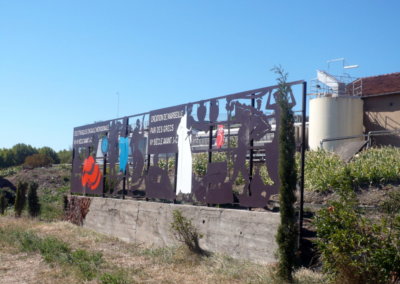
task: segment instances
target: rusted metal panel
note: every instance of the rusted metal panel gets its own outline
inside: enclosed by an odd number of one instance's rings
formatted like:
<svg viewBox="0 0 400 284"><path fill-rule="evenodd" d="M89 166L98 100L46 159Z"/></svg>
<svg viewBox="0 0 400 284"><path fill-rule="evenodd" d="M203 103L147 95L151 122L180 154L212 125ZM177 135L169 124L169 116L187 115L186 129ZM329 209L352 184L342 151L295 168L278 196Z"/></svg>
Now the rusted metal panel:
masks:
<svg viewBox="0 0 400 284"><path fill-rule="evenodd" d="M204 204L230 204L235 203L245 207L265 207L271 195L278 193L280 184L278 175L280 110L277 101L278 85L234 94L162 109L127 117L74 128L74 139L73 174L71 192L81 193L102 194L109 196L123 195L127 194L133 197L141 197L170 200L179 200ZM294 95L290 88L289 99L292 108L295 104ZM300 85L303 81L288 83L289 86ZM269 184L266 177L270 178Z"/></svg>

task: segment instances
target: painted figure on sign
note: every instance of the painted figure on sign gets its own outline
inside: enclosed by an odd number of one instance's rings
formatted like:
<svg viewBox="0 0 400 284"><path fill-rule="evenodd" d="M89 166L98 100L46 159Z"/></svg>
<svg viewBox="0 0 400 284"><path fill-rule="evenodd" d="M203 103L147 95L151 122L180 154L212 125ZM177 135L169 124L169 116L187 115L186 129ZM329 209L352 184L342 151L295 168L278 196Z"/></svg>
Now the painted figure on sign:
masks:
<svg viewBox="0 0 400 284"><path fill-rule="evenodd" d="M189 129L187 127L187 115L185 114L181 119L180 123L177 130L178 140L178 157L177 180L177 186L176 190L177 194L182 193L187 194L191 193L192 179L192 155L190 143L191 137Z"/></svg>
<svg viewBox="0 0 400 284"><path fill-rule="evenodd" d="M224 126L222 125L218 125L217 132L216 145L218 149L222 148L222 147L224 144Z"/></svg>
<svg viewBox="0 0 400 284"><path fill-rule="evenodd" d="M95 162L94 158L90 155L84 162L83 166L81 183L82 181L82 186L89 188L91 190L96 190L98 187L101 181L102 175L100 171L99 167Z"/></svg>
<svg viewBox="0 0 400 284"><path fill-rule="evenodd" d="M101 150L103 155L105 156L107 154L108 150L108 145L109 145L108 141L108 137L106 136L104 136L101 141Z"/></svg>
<svg viewBox="0 0 400 284"><path fill-rule="evenodd" d="M129 138L127 137L119 137L119 166L120 172L125 173L127 168L129 151Z"/></svg>

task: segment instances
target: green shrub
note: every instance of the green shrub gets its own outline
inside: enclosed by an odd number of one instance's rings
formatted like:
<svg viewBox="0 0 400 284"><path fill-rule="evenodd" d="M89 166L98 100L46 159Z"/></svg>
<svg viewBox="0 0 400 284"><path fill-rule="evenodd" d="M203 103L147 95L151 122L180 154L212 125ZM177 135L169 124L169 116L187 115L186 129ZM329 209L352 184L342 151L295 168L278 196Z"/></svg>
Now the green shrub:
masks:
<svg viewBox="0 0 400 284"><path fill-rule="evenodd" d="M98 272L99 268L99 267L103 261L102 258L102 254L99 252L91 253L87 251L82 249L80 249L73 251L70 255L70 263L77 267L79 270L84 279L90 280L95 278Z"/></svg>
<svg viewBox="0 0 400 284"><path fill-rule="evenodd" d="M101 253L97 252L92 253L82 249L72 250L67 243L53 237L41 237L34 233L29 231L23 231L12 229L0 228L0 240L4 241L17 247L26 252L39 252L47 263L56 263L70 267L77 271L80 277L86 280L92 280L98 276L103 261Z"/></svg>
<svg viewBox="0 0 400 284"><path fill-rule="evenodd" d="M158 167L159 167L164 170L167 170L167 167L170 172L174 172L175 168L175 157L169 157L168 160L163 158L158 160Z"/></svg>
<svg viewBox="0 0 400 284"><path fill-rule="evenodd" d="M39 251L43 257L46 262L51 263L55 262L60 264L70 262L71 256L70 258L71 250L68 245L64 242L53 237L39 238L41 237L36 236L37 240L36 243L36 247L35 251ZM32 247L35 248L35 246Z"/></svg>
<svg viewBox="0 0 400 284"><path fill-rule="evenodd" d="M25 160L24 166L22 167L31 169L39 167L47 167L52 165L54 161L53 162L52 158L44 154L33 154L35 155L28 156Z"/></svg>
<svg viewBox="0 0 400 284"><path fill-rule="evenodd" d="M6 209L8 204L8 201L7 201L5 192L1 191L0 192L0 214L3 215L4 215Z"/></svg>
<svg viewBox="0 0 400 284"><path fill-rule="evenodd" d="M276 238L278 246L278 274L280 278L289 282L293 282L293 274L296 261L296 247L297 233L295 212L294 208L297 177L295 158L294 117L290 102L295 99L290 97L291 92L290 87L286 82L288 74L280 67L276 67L272 70L278 75L278 88L276 100L279 107L280 113L279 122L280 120L279 137L279 177L281 184L279 189L280 223L277 233Z"/></svg>
<svg viewBox="0 0 400 284"><path fill-rule="evenodd" d="M203 255L208 255L199 245L199 241L202 236L195 227L190 220L183 216L181 210L173 210L173 221L171 224L171 229L178 241L184 243L190 251L196 254Z"/></svg>
<svg viewBox="0 0 400 284"><path fill-rule="evenodd" d="M40 213L41 207L37 193L38 184L34 182L29 185L28 198L28 211L30 216L33 217L37 217Z"/></svg>
<svg viewBox="0 0 400 284"><path fill-rule="evenodd" d="M13 166L15 167L10 167L3 169L0 170L0 177L5 177L13 175L19 172L21 168L20 166Z"/></svg>
<svg viewBox="0 0 400 284"><path fill-rule="evenodd" d="M374 222L369 219L359 210L353 194L351 191L347 194L342 193L342 197L340 201L332 202L327 209L321 209L317 214L314 222L316 226L318 239L317 246L325 271L338 283L350 283L354 284L363 283L393 283L400 278L400 194L396 197L391 196L389 201L385 202L383 207L386 211L381 219Z"/></svg>
<svg viewBox="0 0 400 284"><path fill-rule="evenodd" d="M127 284L131 283L131 282L128 277L126 272L122 270L119 270L115 272L107 272L103 274L100 278L101 284Z"/></svg>
<svg viewBox="0 0 400 284"><path fill-rule="evenodd" d="M336 154L322 150L310 151L306 151L305 168L305 189L309 191L317 190L322 192L336 189L342 187L342 183L346 176L345 171L347 166L350 171L355 185L381 184L385 184L393 182L400 182L400 149L392 147L383 147L381 148L372 148L365 150L358 154L346 165ZM297 166L300 167L300 156L298 153L297 158Z"/></svg>
<svg viewBox="0 0 400 284"><path fill-rule="evenodd" d="M38 149L38 153L48 157L52 159L53 163L58 164L60 163L60 159L57 153L51 148L46 146Z"/></svg>
<svg viewBox="0 0 400 284"><path fill-rule="evenodd" d="M351 162L351 171L356 183L361 184L386 184L392 182L400 182L400 148L390 147L382 147L380 148L371 148L358 154Z"/></svg>
<svg viewBox="0 0 400 284"><path fill-rule="evenodd" d="M336 188L340 186L340 181L343 180L345 163L341 161L339 157L332 153L322 150L318 150L316 151L307 151L305 159L305 189L311 191L315 190L322 191L327 191ZM300 156L298 153L297 158L297 165L299 168L300 164L299 160Z"/></svg>
<svg viewBox="0 0 400 284"><path fill-rule="evenodd" d="M25 182L19 182L17 186L17 188L15 202L14 206L15 214L16 217L20 217L24 208L26 204L26 191L28 187L28 184Z"/></svg>
<svg viewBox="0 0 400 284"><path fill-rule="evenodd" d="M63 164L71 164L72 162L72 150L62 150L57 153L59 158L60 158L60 163Z"/></svg>
<svg viewBox="0 0 400 284"><path fill-rule="evenodd" d="M40 203L41 205L41 214L40 212L41 219L48 221L61 220L64 215L64 198L65 194L69 192L70 189L69 186L65 186L56 189L52 189L46 188L41 189Z"/></svg>
<svg viewBox="0 0 400 284"><path fill-rule="evenodd" d="M197 176L202 177L206 175L207 168L208 162L208 153L198 153L193 155L193 159L192 164L193 171Z"/></svg>

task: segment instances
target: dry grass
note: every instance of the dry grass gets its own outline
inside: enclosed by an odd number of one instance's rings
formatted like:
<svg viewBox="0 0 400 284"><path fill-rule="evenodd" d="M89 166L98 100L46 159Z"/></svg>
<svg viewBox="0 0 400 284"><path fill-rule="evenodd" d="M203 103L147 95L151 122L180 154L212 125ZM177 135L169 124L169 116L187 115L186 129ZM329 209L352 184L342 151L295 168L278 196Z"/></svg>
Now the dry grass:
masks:
<svg viewBox="0 0 400 284"><path fill-rule="evenodd" d="M102 235L66 222L45 223L22 218L0 217L0 230L17 230L30 231L41 237L54 237L68 244L73 249L84 249L90 252L102 252L104 262L101 267L101 273L92 281L83 280L72 268L44 262L39 253L20 253L18 249L0 240L0 283L135 283L280 283L272 274L273 267L253 263L246 261L235 260L226 256L216 255L209 257L198 257L182 247L176 248L147 248L140 245L129 244L114 238ZM298 283L325 283L322 275L304 269L297 272L295 276ZM121 282L111 282L114 276ZM107 280L103 273L111 276Z"/></svg>

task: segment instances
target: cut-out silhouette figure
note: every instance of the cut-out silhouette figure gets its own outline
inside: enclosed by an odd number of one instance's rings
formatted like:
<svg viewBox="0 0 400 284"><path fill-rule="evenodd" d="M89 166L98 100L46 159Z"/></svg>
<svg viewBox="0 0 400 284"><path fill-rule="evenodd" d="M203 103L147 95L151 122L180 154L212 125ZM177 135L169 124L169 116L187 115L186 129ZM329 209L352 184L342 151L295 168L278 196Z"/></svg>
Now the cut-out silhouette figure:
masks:
<svg viewBox="0 0 400 284"><path fill-rule="evenodd" d="M230 181L226 182L225 181L227 174L227 162L215 162L213 163L209 163L207 167L207 173L200 182L194 181L194 195L198 201L207 203L212 204L224 204L233 202L233 197L232 184Z"/></svg>
<svg viewBox="0 0 400 284"><path fill-rule="evenodd" d="M210 122L217 122L219 114L219 104L218 100L211 100L210 103L210 112L209 119L210 117Z"/></svg>
<svg viewBox="0 0 400 284"><path fill-rule="evenodd" d="M239 195L240 204L241 206L250 207L260 207L262 208L266 206L271 194L270 193L267 185L265 185L259 172L259 169L257 169L255 174L252 179L250 183L250 189L251 195L243 194Z"/></svg>
<svg viewBox="0 0 400 284"><path fill-rule="evenodd" d="M267 110L272 110L273 114L268 116L267 115L268 119L273 119L275 122L275 131L270 131L270 133L273 133L273 138L271 143L265 143L265 158L267 169L269 176L274 183L274 184L270 186L270 193L275 194L279 192L280 183L279 178L278 168L279 158L279 152L278 143L280 127L280 122L281 112L279 104L279 90L274 92L270 92L268 96L266 107ZM290 89L288 93L289 97L289 107L292 108L296 104L295 99L291 90ZM274 99L274 104L271 100L272 96Z"/></svg>
<svg viewBox="0 0 400 284"><path fill-rule="evenodd" d="M204 121L204 119L206 115L206 108L203 102L198 108L197 113L198 119L199 117L199 121L195 120L192 114L193 108L193 104L188 104L187 107L187 128L190 129L208 132L209 130L209 124ZM200 120L201 117L202 120Z"/></svg>
<svg viewBox="0 0 400 284"><path fill-rule="evenodd" d="M139 119L136 120L136 125L132 133L130 144L132 155L132 167L131 184L132 182L131 190L137 190L140 186L144 178L143 172L144 164L144 155L140 148L140 143L144 140L143 127L143 122L142 124L142 129L140 124L141 124Z"/></svg>
<svg viewBox="0 0 400 284"><path fill-rule="evenodd" d="M158 154L154 154L153 159L153 166L149 166L148 174L146 178L146 197L163 199L172 200L175 198L175 193L172 187L168 174L167 170L160 168L158 164Z"/></svg>
<svg viewBox="0 0 400 284"><path fill-rule="evenodd" d="M238 142L237 147L232 151L234 156L234 169L233 173L231 177L232 184L237 178L240 171L245 181L245 188L249 187L248 186L249 178L249 174L248 170L246 166L246 159L248 148L250 144L250 121L251 114L250 110L243 105L236 101L235 106L236 121L241 123L238 133Z"/></svg>

